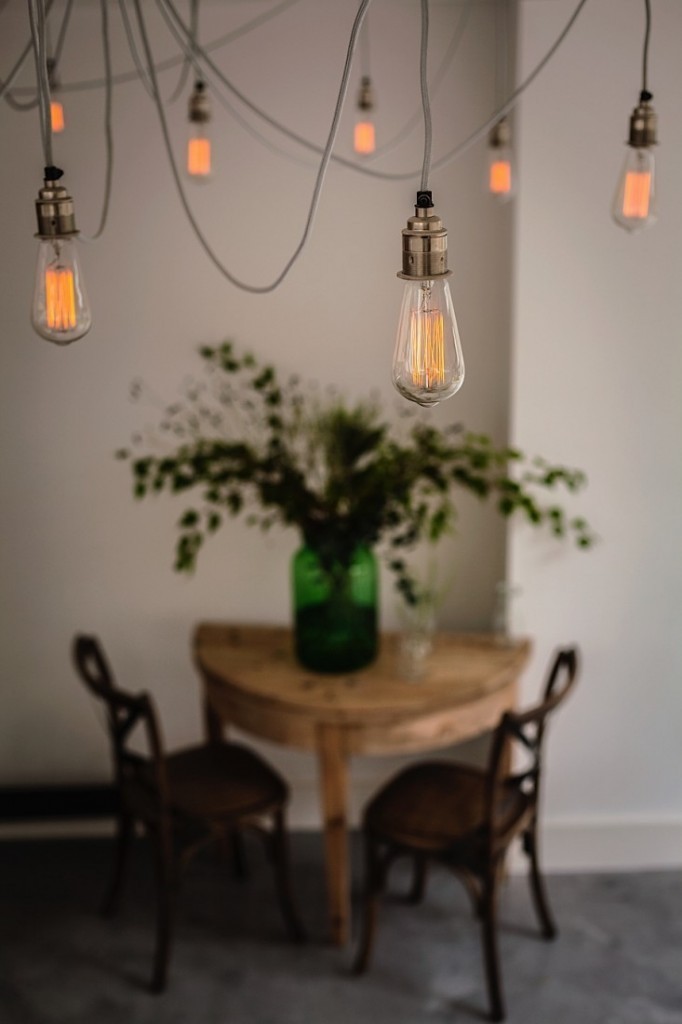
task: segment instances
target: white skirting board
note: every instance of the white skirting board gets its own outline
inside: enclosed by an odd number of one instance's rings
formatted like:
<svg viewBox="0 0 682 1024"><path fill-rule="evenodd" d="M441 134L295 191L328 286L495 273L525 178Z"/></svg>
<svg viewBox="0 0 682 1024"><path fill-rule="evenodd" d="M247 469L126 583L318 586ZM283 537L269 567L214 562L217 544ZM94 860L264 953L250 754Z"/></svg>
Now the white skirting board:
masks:
<svg viewBox="0 0 682 1024"><path fill-rule="evenodd" d="M559 819L545 818L540 835L542 865L547 872L631 871L665 869L682 869L682 817L632 816L592 819ZM76 821L32 822L9 823L0 825L0 840L112 836L114 832L113 820L105 819L89 819ZM307 781L291 785L293 797L289 815L290 828L314 831L320 827L320 815L316 786ZM509 868L512 872L525 870L526 860L518 844L514 844L509 861ZM356 826L358 819L357 809L370 794L361 794L362 786L353 785L351 824Z"/></svg>

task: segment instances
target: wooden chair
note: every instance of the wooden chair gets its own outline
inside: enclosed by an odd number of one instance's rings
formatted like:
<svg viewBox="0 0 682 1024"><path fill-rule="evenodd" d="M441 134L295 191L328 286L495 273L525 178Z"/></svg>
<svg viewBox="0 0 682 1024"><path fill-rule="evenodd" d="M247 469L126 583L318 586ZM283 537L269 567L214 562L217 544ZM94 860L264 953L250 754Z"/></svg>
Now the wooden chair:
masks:
<svg viewBox="0 0 682 1024"><path fill-rule="evenodd" d="M266 839L273 864L279 903L289 935L298 942L305 937L293 904L289 880L288 845L284 816L289 793L286 783L263 759L247 748L236 743L217 742L187 748L165 755L154 703L147 693L132 694L117 687L99 642L95 637L80 635L72 643L75 667L91 693L105 703L120 805L115 866L111 885L103 905L103 913L110 915L117 909L130 842L136 821L142 823L154 844L157 891L156 941L151 989L156 993L165 989L171 942L174 898L181 870L198 850L214 840L224 843L241 837L241 829L254 826ZM137 726L142 729L146 751L143 756L130 748L131 737ZM267 831L262 824L268 819L272 827Z"/></svg>
<svg viewBox="0 0 682 1024"><path fill-rule="evenodd" d="M481 924L491 1020L500 1021L505 1017L497 944L496 906L506 851L515 836L521 836L530 864L530 885L534 904L544 938L555 938L556 931L539 866L537 836L543 741L547 717L564 699L574 683L579 665L575 648L557 652L550 669L541 704L521 713L505 713L494 733L486 770L443 761L420 763L402 770L377 793L365 809L363 827L366 867L362 930L353 970L359 974L367 968L375 934L378 898L385 884L388 868L397 857L408 854L414 861L414 878L411 896L415 902L423 896L428 862L432 859L447 865L465 881ZM516 772L511 771L513 747L522 748L526 763Z"/></svg>

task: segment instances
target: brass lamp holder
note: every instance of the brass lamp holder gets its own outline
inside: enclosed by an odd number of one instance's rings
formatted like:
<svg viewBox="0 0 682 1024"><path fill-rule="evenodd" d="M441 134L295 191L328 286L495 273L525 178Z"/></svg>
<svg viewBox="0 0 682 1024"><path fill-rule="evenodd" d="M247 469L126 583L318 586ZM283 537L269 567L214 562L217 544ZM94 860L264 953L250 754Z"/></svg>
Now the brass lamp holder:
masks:
<svg viewBox="0 0 682 1024"><path fill-rule="evenodd" d="M652 94L644 89L640 94L639 103L634 109L630 119L628 145L634 148L647 148L657 144L657 116L650 102L653 98Z"/></svg>
<svg viewBox="0 0 682 1024"><path fill-rule="evenodd" d="M204 81L198 80L195 84L194 89L189 98L188 109L188 116L190 123L206 124L211 120L211 105Z"/></svg>
<svg viewBox="0 0 682 1024"><path fill-rule="evenodd" d="M37 200L35 201L38 229L36 237L48 239L56 237L73 236L79 233L75 223L75 209L73 199L63 185L58 183L64 172L55 167L46 167L43 187L39 191Z"/></svg>
<svg viewBox="0 0 682 1024"><path fill-rule="evenodd" d="M493 127L489 134L488 141L489 147L493 149L508 148L511 143L511 131L509 123L506 117L502 117Z"/></svg>
<svg viewBox="0 0 682 1024"><path fill-rule="evenodd" d="M447 267L447 230L443 227L441 219L433 212L432 192L428 191L418 191L414 215L408 219L407 226L402 232L402 271L396 275L403 280L430 280L448 277L452 273Z"/></svg>
<svg viewBox="0 0 682 1024"><path fill-rule="evenodd" d="M359 92L357 105L359 110L364 111L370 111L374 109L375 101L373 88L369 76L362 76L361 83Z"/></svg>

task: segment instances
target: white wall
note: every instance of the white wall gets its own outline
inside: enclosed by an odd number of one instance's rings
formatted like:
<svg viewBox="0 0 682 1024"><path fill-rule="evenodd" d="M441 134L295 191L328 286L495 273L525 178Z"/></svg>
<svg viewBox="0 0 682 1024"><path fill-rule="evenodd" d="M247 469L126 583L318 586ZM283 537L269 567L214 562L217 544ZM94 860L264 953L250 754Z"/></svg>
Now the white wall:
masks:
<svg viewBox="0 0 682 1024"><path fill-rule="evenodd" d="M33 204L43 170L36 114L17 114L0 103L0 137L5 141L0 171L4 234L0 272L3 350L0 413L3 419L2 672L0 723L0 785L97 781L109 776L104 738L69 662L69 643L77 629L100 633L121 682L154 691L170 744L193 741L199 734L198 688L189 653L190 629L201 618L289 622L288 562L298 540L292 531L274 533L267 539L234 522L205 549L195 578L180 578L172 572L174 524L184 505L168 500L134 503L128 470L112 454L158 412L130 405L127 387L139 375L168 401L198 364L195 347L231 336L280 366L362 396L376 387L391 409L399 406L388 379L402 286L395 275L400 266L401 230L412 211L419 174L406 183L378 182L331 167L311 243L285 284L271 296L256 297L237 291L220 277L201 252L183 218L164 157L152 104L139 84L117 86L114 99L115 175L110 224L101 242L82 251L95 322L88 337L61 351L34 336L28 320L36 249ZM469 374L462 394L434 415L440 424L460 419L503 440L507 423L510 211L493 206L481 190L483 149L479 147L460 163L432 176L436 202L450 233L452 284ZM279 271L300 237L315 171L272 155L234 125L216 104L217 180L191 197L210 239L233 270L248 281L266 282ZM356 0L303 0L290 11L217 55L221 65L251 98L307 136L323 142L330 119ZM394 135L418 106L419 4L396 0L369 12L380 138ZM459 539L447 548L456 584L443 612L444 625L481 628L490 621L494 585L504 572L504 531L491 512L465 499ZM493 16L486 2L473 13L457 63L434 98L434 158L486 118L493 104ZM103 188L102 90L66 94L68 132L54 143L85 234L95 230ZM77 3L64 55L63 82L101 73L97 4ZM215 37L269 6L255 2L202 3L203 39ZM309 757L270 750L304 795L296 820L315 821L315 765ZM0 75L5 74L27 36L25 5L11 3L0 23ZM457 4L433 4L432 59L436 67L457 22ZM383 165L387 169L421 168L420 130ZM116 6L111 7L116 69L128 68ZM347 156L358 80L355 76L338 149ZM186 129L184 100L171 109L172 130L181 150ZM159 56L171 52L171 44L148 4ZM384 623L392 622L393 598L388 583L384 589ZM164 94L170 94L177 75L163 76ZM286 141L283 147L308 164L308 158ZM358 774L387 768L360 764ZM251 232L240 226L245 210Z"/></svg>
<svg viewBox="0 0 682 1024"><path fill-rule="evenodd" d="M591 0L562 50L527 96L519 112L521 191L516 205L514 359L511 375L508 356L511 210L491 206L480 190L483 146L433 178L434 193L449 231L454 294L467 361L467 385L437 416L505 436L510 379L515 443L588 470L591 485L575 506L588 514L602 538L598 549L584 556L515 529L509 559L510 576L524 591L516 601L518 626L536 639L536 660L526 679L530 698L553 645L575 639L584 653L580 690L555 726L549 763L547 855L551 866L680 863L680 617L681 607L679 434L682 210L673 197L682 150L677 106L682 9L674 0L656 0L651 77L661 124L660 169L661 221L650 233L631 239L610 223L608 212L631 108L637 96L643 14L641 0ZM96 323L89 337L58 351L34 336L27 322L35 253L33 201L42 168L36 118L0 108L4 245L0 253L3 448L2 649L0 784L97 781L109 773L103 737L68 662L68 644L78 628L100 632L122 681L153 689L171 744L192 741L199 733L197 687L189 656L190 627L203 617L288 622L288 562L297 537L282 531L266 540L233 523L210 543L192 580L179 579L170 570L178 503L133 503L126 469L112 457L136 428L156 418L127 402L128 382L142 375L166 398L197 365L193 347L229 335L290 369L361 395L375 387L392 404L388 372L399 301L400 236L417 184L378 183L332 167L311 244L282 289L256 299L226 285L202 255L179 212L149 101L139 85L126 85L115 93L116 166L111 225L102 241L83 252ZM299 236L314 175L261 149L218 112L220 179L192 199L212 240L232 268L249 280L266 281L279 270ZM301 1L297 7L220 55L221 64L253 99L311 138L324 139L355 3ZM456 582L443 614L444 626L471 628L489 624L494 583L504 572L504 531L489 510L464 500L460 536L447 550ZM418 5L411 0L376 1L372 14L372 50L382 132L393 135L417 105ZM456 66L434 102L436 157L486 117L493 105L492 6L479 2ZM57 144L85 233L96 223L102 188L102 93L72 95L68 108L75 127ZM533 65L566 21L574 0L529 0L521 3L520 74ZM98 73L97 5L79 3L65 54L64 80ZM267 749L296 784L296 822L315 822L315 770L310 757ZM27 32L23 4L1 14L0 74L9 66ZM261 4L203 4L206 39L252 15ZM457 5L433 2L433 61L438 61L454 24ZM357 802L389 767L389 762L364 761L354 767ZM384 167L418 168L421 158L418 133ZM245 238L235 223L246 202L258 242ZM171 115L179 146L184 132L182 102ZM118 67L126 66L117 19L112 14ZM389 586L384 593L384 622L393 621Z"/></svg>
<svg viewBox="0 0 682 1024"><path fill-rule="evenodd" d="M682 478L680 455L682 389L682 207L677 199L682 150L682 127L679 116L682 5L673 0L655 2L649 75L660 125L659 168L660 221L650 231L631 237L613 224L608 213L622 163L629 114L638 96L645 7L639 0L600 0L587 5L561 51L521 106L519 119L521 192L516 213L512 439L522 446L542 446L561 459L585 468L591 483L580 503L602 539L588 557L557 561L556 552L522 531L514 532L510 552L510 575L524 590L517 609L536 642L536 666L543 665L553 644L578 641L585 663L579 691L555 731L547 796L556 825L548 852L561 863L679 863L682 858L681 644L682 594ZM572 0L523 0L520 6L520 76L527 74L566 22L574 6Z"/></svg>

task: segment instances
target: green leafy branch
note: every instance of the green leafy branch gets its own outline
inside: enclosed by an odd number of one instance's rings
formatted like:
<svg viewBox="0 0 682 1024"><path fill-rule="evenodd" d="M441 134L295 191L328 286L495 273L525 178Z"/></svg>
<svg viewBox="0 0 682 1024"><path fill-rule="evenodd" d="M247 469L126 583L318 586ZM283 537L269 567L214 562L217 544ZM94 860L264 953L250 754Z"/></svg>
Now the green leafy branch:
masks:
<svg viewBox="0 0 682 1024"><path fill-rule="evenodd" d="M134 496L191 493L193 501L179 517L175 570L192 572L205 539L219 529L227 517L245 516L246 522L268 531L274 524L296 527L326 565L347 564L357 546L383 544L398 588L409 603L416 601L415 582L401 553L424 539L433 542L454 529L457 513L454 496L458 488L495 503L501 516L517 515L559 537L570 537L579 548L590 547L595 538L585 518L569 516L558 502L541 498L550 491L577 492L586 482L582 471L553 465L538 457L530 461L518 449L494 446L488 436L467 432L460 426L442 429L417 421L395 427L386 420L376 400L348 403L332 391L323 397L294 377L282 384L274 367L259 362L251 353L239 354L230 341L218 347L201 347L204 376L186 382L181 400L165 407L157 430L151 438L135 437L134 447L117 453L131 462ZM152 452L136 453L145 442ZM140 398L145 390L138 386L134 393Z"/></svg>

